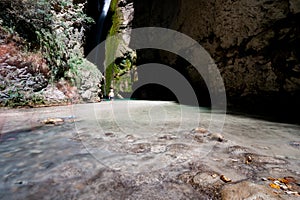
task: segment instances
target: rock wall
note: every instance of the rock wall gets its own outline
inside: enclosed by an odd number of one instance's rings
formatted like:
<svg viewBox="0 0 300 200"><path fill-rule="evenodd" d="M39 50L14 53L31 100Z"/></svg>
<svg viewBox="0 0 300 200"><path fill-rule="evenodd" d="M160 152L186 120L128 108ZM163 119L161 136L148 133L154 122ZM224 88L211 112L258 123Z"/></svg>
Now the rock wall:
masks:
<svg viewBox="0 0 300 200"><path fill-rule="evenodd" d="M213 1L201 0L167 0L163 1L153 0L147 0L143 1L133 0L134 16L132 27L156 26L170 28L181 32L191 37L200 43L211 55L218 67L224 80L229 103L234 103L236 102L257 105L266 102L272 102L274 98L285 103L293 101L296 106L300 95L300 51L299 47L300 43L300 2L296 0L280 0L276 1L262 0L217 0ZM172 65L176 68L183 68L187 70L191 67L187 63L181 62L179 57L164 52L152 53L151 57L164 63L168 63ZM151 54L143 52L138 52L138 58L147 60ZM199 82L199 76L190 74L190 78L194 82Z"/></svg>
<svg viewBox="0 0 300 200"><path fill-rule="evenodd" d="M98 96L99 92L99 84L102 79L102 75L98 68L84 58L84 44L86 41L86 32L93 20L84 13L87 0L74 1L70 0L62 2L58 1L22 1L20 0L12 2L4 0L0 2L0 46L0 106L24 106L28 105L33 106L37 104L57 104L69 102L77 103L83 101L94 102L100 100Z"/></svg>

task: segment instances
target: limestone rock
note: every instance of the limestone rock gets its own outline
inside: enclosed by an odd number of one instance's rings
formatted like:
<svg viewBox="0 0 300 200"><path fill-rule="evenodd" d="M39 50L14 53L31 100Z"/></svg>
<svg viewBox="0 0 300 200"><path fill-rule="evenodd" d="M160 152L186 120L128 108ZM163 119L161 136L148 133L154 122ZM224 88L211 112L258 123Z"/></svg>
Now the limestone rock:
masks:
<svg viewBox="0 0 300 200"><path fill-rule="evenodd" d="M85 100L90 100L92 95L91 91L89 90L86 91L82 94L81 95L84 101Z"/></svg>
<svg viewBox="0 0 300 200"><path fill-rule="evenodd" d="M62 91L58 90L58 88L53 85L48 85L46 88L41 91L42 95L44 96L46 101L52 103L54 103L63 102L67 100L67 98Z"/></svg>
<svg viewBox="0 0 300 200"><path fill-rule="evenodd" d="M245 199L257 199L255 200L264 199L274 200L281 199L273 193L271 189L270 189L265 186L256 184L249 182L245 181L232 185L225 185L222 190L221 193L222 199L225 200Z"/></svg>
<svg viewBox="0 0 300 200"><path fill-rule="evenodd" d="M249 107L250 103L256 106L266 101L262 100L262 94L265 94L266 100L275 105L274 100L286 93L291 94L296 94L299 96L300 71L298 43L300 39L299 26L299 20L300 4L298 0L280 1L256 0L243 0L239 1L227 0L205 1L201 0L168 0L162 1L154 0L145 2L139 1L134 1L134 11L130 10L123 16L132 16L128 12L134 12L132 24L128 24L126 28L121 28L125 31L128 26L137 27L146 27L151 26L158 27L171 28L189 36L194 39L206 49L214 60L220 71L223 78L228 99L237 99L237 101L247 101L245 105ZM201 96L206 89L205 83L200 82L201 77L189 72L189 64L183 64L180 57L166 52L157 52L148 50L138 54L138 58L143 62L160 61L167 63L175 68L180 68L195 85L199 85L197 91ZM287 99L286 104L291 103ZM180 40L175 42L180 44Z"/></svg>
<svg viewBox="0 0 300 200"><path fill-rule="evenodd" d="M69 78L74 80L74 84L77 88L77 90L80 95L84 101L95 102L97 102L99 98L98 96L99 84L100 84L103 77L102 73L100 71L97 67L97 66L85 59L83 59L81 64L77 66L76 71L76 73L69 72L67 75L68 77Z"/></svg>

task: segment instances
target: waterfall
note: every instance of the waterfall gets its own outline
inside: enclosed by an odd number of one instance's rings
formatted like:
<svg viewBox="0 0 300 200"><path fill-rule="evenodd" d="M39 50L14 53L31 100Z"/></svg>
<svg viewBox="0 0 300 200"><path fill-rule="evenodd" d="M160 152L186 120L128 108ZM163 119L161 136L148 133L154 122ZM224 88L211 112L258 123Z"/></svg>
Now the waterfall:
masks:
<svg viewBox="0 0 300 200"><path fill-rule="evenodd" d="M101 42L101 38L103 34L103 28L106 17L110 6L111 0L104 0L104 4L101 11L101 7L99 2L98 4L98 10L100 13L99 17L97 21L97 31L96 40L96 44L99 44Z"/></svg>
<svg viewBox="0 0 300 200"><path fill-rule="evenodd" d="M94 58L93 57L94 61L93 63L97 65L97 66L103 74L104 70L104 61L105 49L103 49L98 45L102 42L101 40L105 33L104 32L104 26L105 22L108 12L110 6L111 0L98 0L97 6L99 7L97 9L99 13L99 16L96 22L96 31L95 40L96 46Z"/></svg>
<svg viewBox="0 0 300 200"><path fill-rule="evenodd" d="M101 48L100 46L104 47L102 46L104 45L98 45L103 41L101 41L105 33L104 32L104 28L105 21L108 13L109 7L110 9L111 0L98 0L97 6L98 6L99 17L98 18L96 22L96 26L97 26L96 30L96 34L95 38L96 48L94 58L94 62L93 62L104 75L105 68L104 65L105 52L105 49ZM104 88L104 95L106 94L105 87Z"/></svg>

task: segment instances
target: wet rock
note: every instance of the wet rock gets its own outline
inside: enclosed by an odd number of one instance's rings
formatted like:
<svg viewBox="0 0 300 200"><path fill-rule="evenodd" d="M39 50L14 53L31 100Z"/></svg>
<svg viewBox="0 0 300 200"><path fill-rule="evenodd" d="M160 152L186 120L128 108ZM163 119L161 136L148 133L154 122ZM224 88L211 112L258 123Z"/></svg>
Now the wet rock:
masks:
<svg viewBox="0 0 300 200"><path fill-rule="evenodd" d="M213 133L209 135L210 139L215 141L222 142L224 141L224 136L219 133Z"/></svg>
<svg viewBox="0 0 300 200"><path fill-rule="evenodd" d="M195 173L194 171L190 171L179 175L178 178L185 183L193 186L198 193L199 191L200 196L196 199L220 199L220 189L222 185L222 183L219 179L215 178L214 177L215 172L199 172L199 171Z"/></svg>
<svg viewBox="0 0 300 200"><path fill-rule="evenodd" d="M253 183L246 181L244 181L239 183L229 185L225 185L222 189L221 194L223 200L243 199L265 199L274 200L281 199L273 193L272 190L265 186Z"/></svg>

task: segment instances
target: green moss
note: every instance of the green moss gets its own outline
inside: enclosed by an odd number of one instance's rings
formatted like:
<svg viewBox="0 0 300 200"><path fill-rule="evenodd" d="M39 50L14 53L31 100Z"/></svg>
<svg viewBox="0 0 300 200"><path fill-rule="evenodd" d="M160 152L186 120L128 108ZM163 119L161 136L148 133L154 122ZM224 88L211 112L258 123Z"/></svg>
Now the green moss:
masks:
<svg viewBox="0 0 300 200"><path fill-rule="evenodd" d="M118 2L118 0L112 0L111 3L110 7L110 11L113 13L112 18L112 25L109 31L109 36L113 36L117 34L120 27L121 22L119 14L117 10ZM106 47L106 60L115 60L116 55L116 51L118 47L119 43L119 41L115 40L107 40ZM106 82L106 91L109 91L110 86L111 87L115 72L114 74L114 72L117 67L115 64L116 63L107 63L108 65L105 72Z"/></svg>
<svg viewBox="0 0 300 200"><path fill-rule="evenodd" d="M109 31L109 36L115 36L113 40L111 39L106 40L106 62L111 61L115 61L112 63L106 63L107 69L106 67L105 73L106 81L105 90L108 91L112 84L117 94L119 91L126 92L122 89L124 84L131 87L133 80L129 80L128 75L130 71L136 63L136 54L133 52L122 52L122 57L116 57L118 47L124 45L125 48L127 45L122 39L118 39L118 34L120 31L120 27L122 18L120 9L118 9L118 4L119 0L112 0L111 4L110 11L113 12L112 19L112 25ZM130 89L126 90L128 93Z"/></svg>

